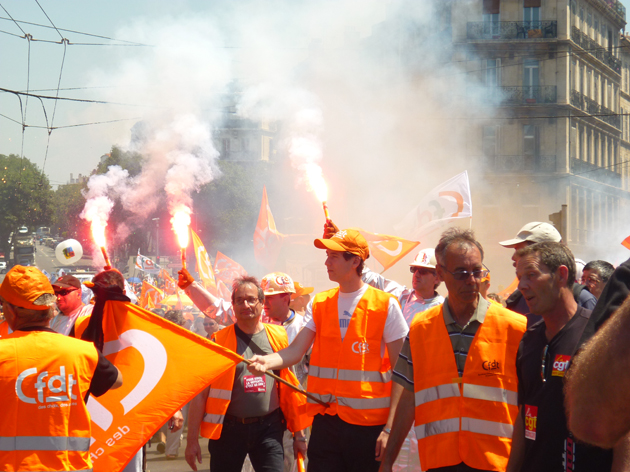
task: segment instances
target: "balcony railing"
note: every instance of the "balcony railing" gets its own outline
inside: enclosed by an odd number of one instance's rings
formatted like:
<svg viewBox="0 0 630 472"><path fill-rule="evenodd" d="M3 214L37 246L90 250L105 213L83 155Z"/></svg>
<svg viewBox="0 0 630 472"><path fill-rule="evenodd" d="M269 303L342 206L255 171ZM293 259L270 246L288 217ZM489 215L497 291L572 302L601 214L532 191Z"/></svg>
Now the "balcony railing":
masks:
<svg viewBox="0 0 630 472"><path fill-rule="evenodd" d="M597 102L584 95L580 92L576 90L571 90L570 99L571 106L572 105L591 115L595 115L595 117L616 128L621 130L621 116L615 113L611 110L598 104Z"/></svg>
<svg viewBox="0 0 630 472"><path fill-rule="evenodd" d="M572 26L571 35L572 41L588 52L617 73L621 74L621 60L617 58L610 52L606 50L606 49L577 28L576 26Z"/></svg>
<svg viewBox="0 0 630 472"><path fill-rule="evenodd" d="M556 156L526 155L495 155L493 156L484 156L484 164L488 171L499 173L548 173L556 171Z"/></svg>
<svg viewBox="0 0 630 472"><path fill-rule="evenodd" d="M490 102L500 101L500 105L524 105L551 104L557 102L557 86L497 86L495 87L486 87L484 91L485 98Z"/></svg>
<svg viewBox="0 0 630 472"><path fill-rule="evenodd" d="M529 39L552 38L557 38L557 21L523 21L519 22L513 21L487 22L467 22L467 38L473 40L498 39L504 40L509 39Z"/></svg>
<svg viewBox="0 0 630 472"><path fill-rule="evenodd" d="M599 0L604 3L616 13L625 21L626 15L626 9L622 3L618 0Z"/></svg>
<svg viewBox="0 0 630 472"><path fill-rule="evenodd" d="M571 173L586 178L617 187L621 187L622 176L615 172L605 168L599 167L597 165L574 158L571 158Z"/></svg>

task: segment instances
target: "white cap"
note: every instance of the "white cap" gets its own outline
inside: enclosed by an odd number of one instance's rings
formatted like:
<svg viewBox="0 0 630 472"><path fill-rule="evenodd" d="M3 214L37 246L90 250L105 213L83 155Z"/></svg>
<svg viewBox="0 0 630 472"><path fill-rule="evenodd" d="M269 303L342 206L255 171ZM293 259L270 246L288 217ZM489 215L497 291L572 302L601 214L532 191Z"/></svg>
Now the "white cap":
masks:
<svg viewBox="0 0 630 472"><path fill-rule="evenodd" d="M265 296L267 296L285 293L294 293L296 292L293 280L286 274L281 272L274 272L265 276L261 281L261 287L263 290Z"/></svg>
<svg viewBox="0 0 630 472"><path fill-rule="evenodd" d="M435 254L435 250L431 248L420 250L413 262L409 266L416 267L423 267L435 269L437 264Z"/></svg>
<svg viewBox="0 0 630 472"><path fill-rule="evenodd" d="M534 243L545 242L561 242L562 238L560 234L553 225L543 222L530 222L521 228L516 238L500 242L499 244L505 247L511 248L525 241Z"/></svg>

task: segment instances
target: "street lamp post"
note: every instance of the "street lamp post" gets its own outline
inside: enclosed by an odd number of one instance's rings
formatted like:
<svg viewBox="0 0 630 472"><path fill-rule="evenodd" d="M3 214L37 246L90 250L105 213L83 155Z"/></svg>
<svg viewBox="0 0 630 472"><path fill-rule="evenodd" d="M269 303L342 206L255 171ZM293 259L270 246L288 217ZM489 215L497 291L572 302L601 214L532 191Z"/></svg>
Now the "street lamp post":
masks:
<svg viewBox="0 0 630 472"><path fill-rule="evenodd" d="M159 222L160 218L156 218L151 219L156 222L156 265L159 265L160 262L159 257Z"/></svg>

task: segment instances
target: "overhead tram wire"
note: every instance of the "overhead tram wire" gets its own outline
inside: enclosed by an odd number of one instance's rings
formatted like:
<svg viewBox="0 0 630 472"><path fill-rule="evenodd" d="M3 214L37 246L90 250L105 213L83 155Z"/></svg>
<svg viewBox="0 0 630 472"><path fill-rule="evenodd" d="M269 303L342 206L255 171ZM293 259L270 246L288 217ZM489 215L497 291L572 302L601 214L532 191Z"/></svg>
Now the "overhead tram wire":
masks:
<svg viewBox="0 0 630 472"><path fill-rule="evenodd" d="M50 143L51 135L54 128L54 123L58 101L61 81L64 67L68 41L61 33L41 5L38 0L35 1L51 24L60 36L64 47L61 63L53 110L50 125L48 128L48 134L44 160L41 171L41 178L39 184L40 188L43 184L47 159ZM43 104L43 100L40 98L45 113L45 108Z"/></svg>
<svg viewBox="0 0 630 472"><path fill-rule="evenodd" d="M139 46L150 47L154 47L153 45L145 44L137 42L117 39L105 36L82 32L80 31L61 28L53 28L60 31L72 33L113 41ZM20 20L16 20L12 18L8 18L0 17L0 20L10 20L17 24L19 23L26 24L39 27L52 29L52 26ZM8 13L3 7L3 9L8 15Z"/></svg>

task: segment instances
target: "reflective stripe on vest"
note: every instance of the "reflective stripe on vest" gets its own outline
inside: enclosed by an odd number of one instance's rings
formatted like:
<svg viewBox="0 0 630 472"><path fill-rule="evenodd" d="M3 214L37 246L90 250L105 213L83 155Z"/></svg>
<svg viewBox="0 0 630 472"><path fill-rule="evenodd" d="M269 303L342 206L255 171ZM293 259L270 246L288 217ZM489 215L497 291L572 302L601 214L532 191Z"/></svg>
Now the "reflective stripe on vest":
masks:
<svg viewBox="0 0 630 472"><path fill-rule="evenodd" d="M216 414L206 413L204 416L203 421L207 423L216 424L223 424L225 416Z"/></svg>
<svg viewBox="0 0 630 472"><path fill-rule="evenodd" d="M0 451L88 451L90 444L90 438L53 436L18 436L16 437L0 437Z"/></svg>
<svg viewBox="0 0 630 472"><path fill-rule="evenodd" d="M453 383L450 383L428 388L415 393L415 404L416 406L440 399L460 396L460 391L458 385Z"/></svg>
<svg viewBox="0 0 630 472"><path fill-rule="evenodd" d="M441 420L425 424L417 425L415 428L416 436L418 440L438 434L458 432L460 424L459 418L451 418L449 419Z"/></svg>
<svg viewBox="0 0 630 472"><path fill-rule="evenodd" d="M231 398L231 390L222 389L216 388L212 388L212 386L209 390L208 397L211 398L215 398L225 400L230 400Z"/></svg>
<svg viewBox="0 0 630 472"><path fill-rule="evenodd" d="M322 395L313 393L312 395L327 403L337 402L339 405L358 410L366 410L384 408L389 408L390 404L390 397L368 398L358 398L336 397L332 394L328 394ZM317 403L309 398L306 400L310 403Z"/></svg>
<svg viewBox="0 0 630 472"><path fill-rule="evenodd" d="M311 366L309 370L309 375L324 379L336 379L346 381L379 382L387 383L391 380L392 374L391 369L386 372L353 370L330 368L315 366Z"/></svg>
<svg viewBox="0 0 630 472"><path fill-rule="evenodd" d="M517 392L511 391L505 389L493 387L469 384L464 384L463 389L463 395L464 397L495 402L506 403L514 406L518 406L518 396Z"/></svg>
<svg viewBox="0 0 630 472"><path fill-rule="evenodd" d="M500 437L512 438L513 430L513 426L510 424L495 422L472 418L462 417L462 431L466 431Z"/></svg>

